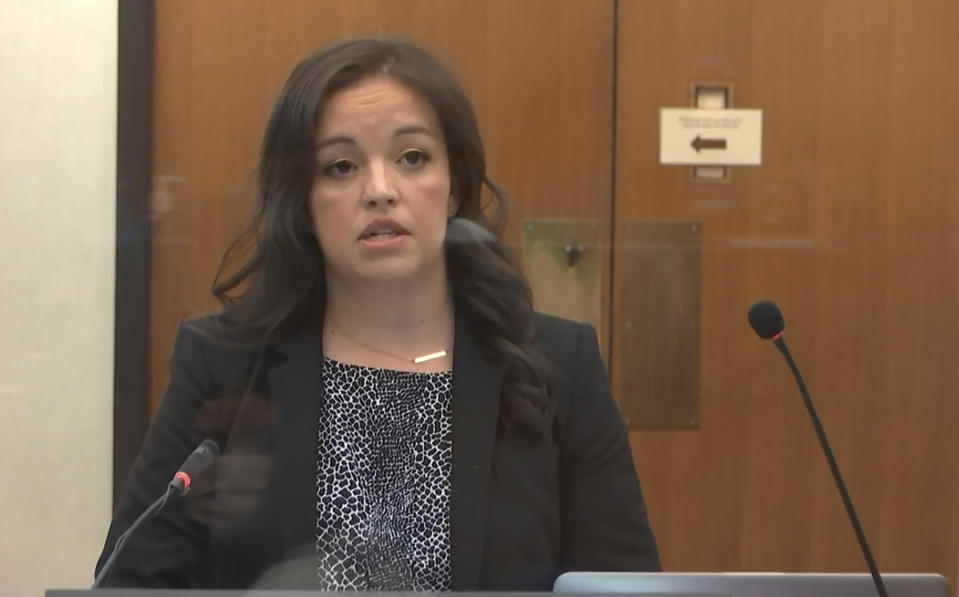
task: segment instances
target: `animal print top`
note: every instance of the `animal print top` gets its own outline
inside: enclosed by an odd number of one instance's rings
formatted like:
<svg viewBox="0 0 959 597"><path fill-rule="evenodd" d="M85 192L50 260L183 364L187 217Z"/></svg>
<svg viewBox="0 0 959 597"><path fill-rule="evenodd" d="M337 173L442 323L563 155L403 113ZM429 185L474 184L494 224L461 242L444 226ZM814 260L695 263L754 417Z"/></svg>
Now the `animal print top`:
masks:
<svg viewBox="0 0 959 597"><path fill-rule="evenodd" d="M406 372L353 365L325 359L323 373L324 395L318 435L316 548L318 581L321 590L447 591L451 581L450 540L450 479L452 463L452 372L432 373Z"/></svg>

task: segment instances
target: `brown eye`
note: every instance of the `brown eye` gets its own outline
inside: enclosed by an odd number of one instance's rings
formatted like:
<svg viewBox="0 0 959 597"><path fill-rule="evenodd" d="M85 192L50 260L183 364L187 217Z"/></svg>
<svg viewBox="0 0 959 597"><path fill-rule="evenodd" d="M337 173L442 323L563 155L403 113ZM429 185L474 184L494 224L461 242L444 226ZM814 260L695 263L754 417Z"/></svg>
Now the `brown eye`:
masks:
<svg viewBox="0 0 959 597"><path fill-rule="evenodd" d="M342 177L348 174L356 168L354 164L346 160L338 160L326 166L323 170L323 175L334 177Z"/></svg>
<svg viewBox="0 0 959 597"><path fill-rule="evenodd" d="M410 150L401 155L400 161L405 165L413 167L420 166L429 160L428 156L420 150Z"/></svg>

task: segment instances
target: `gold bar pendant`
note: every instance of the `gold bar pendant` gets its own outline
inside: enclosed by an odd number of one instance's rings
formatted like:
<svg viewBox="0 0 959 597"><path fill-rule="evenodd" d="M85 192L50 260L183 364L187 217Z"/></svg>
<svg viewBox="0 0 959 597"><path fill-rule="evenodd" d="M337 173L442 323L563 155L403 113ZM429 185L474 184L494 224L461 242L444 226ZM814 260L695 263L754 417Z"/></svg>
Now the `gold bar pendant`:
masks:
<svg viewBox="0 0 959 597"><path fill-rule="evenodd" d="M414 364L419 364L439 358L446 356L447 354L446 350L442 350L437 352L417 357L413 359Z"/></svg>

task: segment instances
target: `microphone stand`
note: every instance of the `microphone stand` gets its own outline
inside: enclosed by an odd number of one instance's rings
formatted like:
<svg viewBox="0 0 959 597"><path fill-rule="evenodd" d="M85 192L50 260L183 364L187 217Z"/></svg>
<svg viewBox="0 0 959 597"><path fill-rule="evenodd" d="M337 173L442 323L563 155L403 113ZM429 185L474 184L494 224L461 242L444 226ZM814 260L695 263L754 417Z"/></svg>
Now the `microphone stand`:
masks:
<svg viewBox="0 0 959 597"><path fill-rule="evenodd" d="M831 471L839 491L844 506L851 523L877 589L881 597L887 597L887 593L882 579L868 544L864 533L840 472L826 435L801 374L790 353L781 332L773 338L773 342L784 357L796 381Z"/></svg>
<svg viewBox="0 0 959 597"><path fill-rule="evenodd" d="M181 491L172 481L168 486L167 491L144 511L127 530L122 533L117 540L111 554L100 570L93 583L92 588L99 588L108 577L113 567L115 561L125 543L126 539L146 520L160 511L167 503L170 498Z"/></svg>

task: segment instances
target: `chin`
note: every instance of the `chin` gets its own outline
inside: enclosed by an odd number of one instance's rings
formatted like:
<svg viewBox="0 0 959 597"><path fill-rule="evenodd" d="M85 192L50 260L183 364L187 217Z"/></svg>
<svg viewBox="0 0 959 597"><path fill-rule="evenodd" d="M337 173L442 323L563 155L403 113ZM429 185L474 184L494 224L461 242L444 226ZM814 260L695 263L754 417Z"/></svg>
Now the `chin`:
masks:
<svg viewBox="0 0 959 597"><path fill-rule="evenodd" d="M411 280L422 277L423 271L419 264L407 263L395 263L390 263L368 264L364 267L358 268L357 275L360 280L371 282L381 282L385 283L400 282Z"/></svg>

